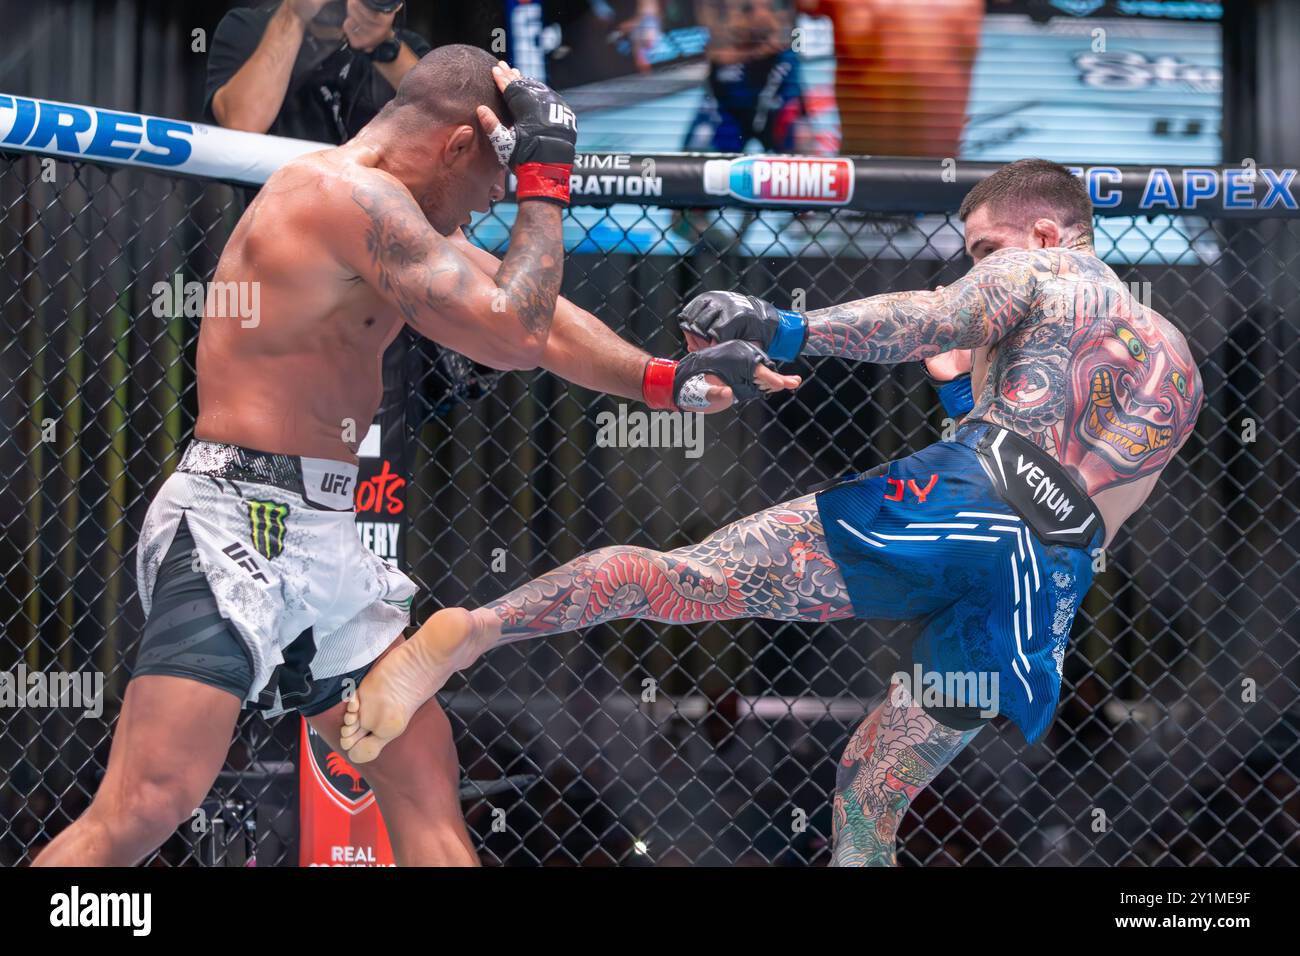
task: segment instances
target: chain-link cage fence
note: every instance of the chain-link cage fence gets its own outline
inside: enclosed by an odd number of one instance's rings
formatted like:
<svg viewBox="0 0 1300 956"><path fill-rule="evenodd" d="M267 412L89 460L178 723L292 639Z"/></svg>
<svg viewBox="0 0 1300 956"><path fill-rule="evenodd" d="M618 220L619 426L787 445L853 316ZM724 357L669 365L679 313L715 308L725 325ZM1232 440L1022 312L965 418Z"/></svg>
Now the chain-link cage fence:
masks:
<svg viewBox="0 0 1300 956"><path fill-rule="evenodd" d="M898 836L904 864L1265 865L1297 860L1300 633L1296 620L1297 512L1300 219L1099 218L1099 253L1189 335L1208 400L1195 432L1147 503L1118 534L1074 627L1058 717L1046 739L1031 748L1002 720L980 735L914 804ZM1 524L0 667L12 675L43 669L104 676L102 714L32 704L5 706L0 744L0 861L23 862L88 805L102 771L141 625L133 549L150 498L177 462L194 423L196 317L154 313L154 283L209 279L242 204L232 187L130 170L11 157L0 160L4 312ZM484 861L505 864L820 864L827 861L834 767L852 729L881 696L907 634L857 622L819 625L750 621L684 628L632 621L494 650L443 692L466 777L526 781L520 789L464 805ZM473 402L449 402L456 390L425 343L412 346L405 565L423 587L413 619L446 605L478 605L591 548L620 543L672 549L847 470L861 470L941 438L942 412L920 369L813 360L793 369L807 377L798 392L705 419L698 447L602 448L595 416L620 404L540 372L508 374ZM964 271L960 225L952 214L906 215L844 210L677 210L626 205L569 212L564 293L631 340L662 356L682 349L671 320L680 304L704 289L737 289L810 309L876 292L944 285ZM272 865L294 862L297 719L244 714L229 761L196 825L180 829L151 862ZM503 204L473 231L489 249L503 240L512 207Z"/></svg>

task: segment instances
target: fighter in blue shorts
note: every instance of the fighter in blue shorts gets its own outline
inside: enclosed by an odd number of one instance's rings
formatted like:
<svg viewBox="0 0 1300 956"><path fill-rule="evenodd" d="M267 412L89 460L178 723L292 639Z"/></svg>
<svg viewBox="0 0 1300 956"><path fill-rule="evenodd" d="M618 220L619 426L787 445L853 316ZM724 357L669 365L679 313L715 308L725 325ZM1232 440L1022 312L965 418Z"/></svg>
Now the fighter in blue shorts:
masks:
<svg viewBox="0 0 1300 956"><path fill-rule="evenodd" d="M1007 715L1031 744L1043 736L1055 715L1070 624L1091 581L1092 558L1149 495L1160 474L1190 434L1202 401L1202 383L1184 338L1172 324L1139 302L1093 251L1091 206L1085 188L1064 167L1041 160L1022 160L1000 169L971 190L960 210L973 269L946 289L879 295L805 314L783 311L754 297L724 292L704 293L685 306L681 321L691 347L738 339L756 343L777 361L810 355L883 363L926 361L932 373L948 367L941 395L960 422L952 438L735 522L695 545L668 552L616 546L593 551L475 611L440 610L407 642L373 667L344 719L343 742L355 762L368 759L401 731L406 718L453 673L494 645L631 617L683 623L754 617L819 622L854 617L915 622L911 672L898 674L884 702L857 728L840 761L834 800L834 863L844 866L895 862L897 826L911 801L995 713ZM969 368L967 383L949 373Z"/></svg>

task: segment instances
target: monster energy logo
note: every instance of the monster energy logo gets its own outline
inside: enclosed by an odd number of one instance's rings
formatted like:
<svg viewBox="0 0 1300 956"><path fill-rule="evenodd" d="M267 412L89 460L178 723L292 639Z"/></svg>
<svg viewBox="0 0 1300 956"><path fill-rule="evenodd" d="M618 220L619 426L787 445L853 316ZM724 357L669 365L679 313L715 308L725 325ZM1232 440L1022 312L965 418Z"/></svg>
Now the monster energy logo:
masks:
<svg viewBox="0 0 1300 956"><path fill-rule="evenodd" d="M286 520L290 510L288 506L280 502L248 500L252 544L257 551L269 559L273 559L283 552L286 529Z"/></svg>

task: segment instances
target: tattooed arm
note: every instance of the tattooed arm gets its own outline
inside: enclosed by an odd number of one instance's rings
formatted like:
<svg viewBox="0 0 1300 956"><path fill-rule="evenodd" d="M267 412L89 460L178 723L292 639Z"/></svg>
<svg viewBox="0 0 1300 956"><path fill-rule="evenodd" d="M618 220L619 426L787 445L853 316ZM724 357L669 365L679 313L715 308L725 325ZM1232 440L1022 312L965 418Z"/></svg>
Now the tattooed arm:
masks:
<svg viewBox="0 0 1300 956"><path fill-rule="evenodd" d="M599 318L562 296L557 296L551 331L536 365L573 383L598 392L644 401L647 364L652 360L649 354L620 337ZM709 414L730 407L733 401L724 378L711 374L704 377L707 406L692 409ZM470 243L458 230L449 240L471 262L485 272L494 272L501 263L494 255ZM755 383L772 390L795 387L800 382L798 376L781 376L764 367L755 369Z"/></svg>
<svg viewBox="0 0 1300 956"><path fill-rule="evenodd" d="M500 369L522 369L536 367L546 347L562 275L561 210L548 202L520 202L508 252L493 275L483 271L429 224L407 189L381 171L367 170L348 177L349 196L330 232L341 260L392 305L418 333L479 362Z"/></svg>
<svg viewBox="0 0 1300 956"><path fill-rule="evenodd" d="M891 364L925 359L955 349L969 349L994 343L1030 314L1038 277L1050 274L1056 265L1051 253L1008 249L991 254L958 281L940 290L883 294L808 313L804 354L839 356L855 360Z"/></svg>
<svg viewBox="0 0 1300 956"><path fill-rule="evenodd" d="M924 359L957 349L970 349L994 343L1031 314L1039 280L1054 274L1059 265L1058 252L1005 249L989 255L957 282L938 290L883 294L804 314L780 309L773 304L742 293L719 291L701 293L683 307L678 320L692 350L712 343L741 339L755 344L775 360L788 361L804 354L838 356L855 360L890 364Z"/></svg>
<svg viewBox="0 0 1300 956"><path fill-rule="evenodd" d="M598 318L562 296L558 295L550 334L537 365L571 382L591 390L641 400L645 367L651 356L620 337ZM501 262L491 253L474 245L459 231L451 239L452 244L484 272L496 271Z"/></svg>

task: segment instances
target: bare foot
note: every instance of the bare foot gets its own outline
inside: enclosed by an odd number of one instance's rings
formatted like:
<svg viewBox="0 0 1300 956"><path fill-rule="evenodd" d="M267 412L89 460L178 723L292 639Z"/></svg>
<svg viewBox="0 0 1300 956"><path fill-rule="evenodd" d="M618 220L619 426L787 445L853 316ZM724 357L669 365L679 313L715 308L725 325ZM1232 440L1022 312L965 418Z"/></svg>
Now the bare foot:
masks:
<svg viewBox="0 0 1300 956"><path fill-rule="evenodd" d="M371 668L354 696L347 703L340 732L340 744L352 763L359 764L374 760L386 745L402 733L416 710L438 691L455 672L471 664L481 653L475 642L475 621L470 612L462 608L447 608L434 613L413 636L389 652Z"/></svg>

